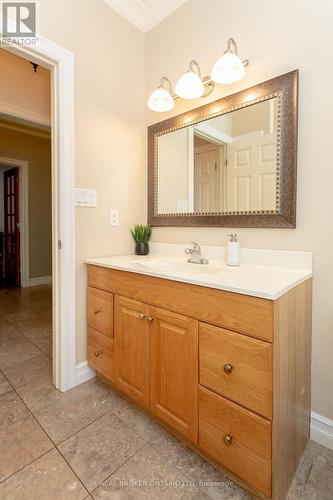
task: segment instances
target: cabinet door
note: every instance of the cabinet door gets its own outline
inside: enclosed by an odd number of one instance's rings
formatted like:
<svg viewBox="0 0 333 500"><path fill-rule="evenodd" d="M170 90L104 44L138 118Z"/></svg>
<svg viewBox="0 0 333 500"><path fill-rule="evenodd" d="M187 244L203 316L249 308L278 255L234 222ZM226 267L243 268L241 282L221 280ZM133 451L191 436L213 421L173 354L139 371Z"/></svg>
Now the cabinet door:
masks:
<svg viewBox="0 0 333 500"><path fill-rule="evenodd" d="M183 316L156 308L150 307L151 322L150 339L150 367L151 371L150 390L150 407L153 414L191 442L197 443L198 421L198 322Z"/></svg>
<svg viewBox="0 0 333 500"><path fill-rule="evenodd" d="M114 377L114 383L119 389L122 392L142 407L149 408L149 324L147 320L148 314L148 306L142 303L119 296L115 296L115 320L114 343L115 372Z"/></svg>

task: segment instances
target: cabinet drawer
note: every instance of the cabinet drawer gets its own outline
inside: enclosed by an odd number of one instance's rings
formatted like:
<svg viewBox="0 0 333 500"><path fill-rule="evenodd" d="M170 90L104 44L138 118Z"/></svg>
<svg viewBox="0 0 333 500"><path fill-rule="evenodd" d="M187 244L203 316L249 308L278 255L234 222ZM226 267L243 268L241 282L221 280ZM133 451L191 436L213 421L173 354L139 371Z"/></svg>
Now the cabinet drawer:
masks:
<svg viewBox="0 0 333 500"><path fill-rule="evenodd" d="M88 363L90 367L96 370L100 374L112 381L113 380L114 362L114 352L113 339L109 338L102 334L91 328L88 328Z"/></svg>
<svg viewBox="0 0 333 500"><path fill-rule="evenodd" d="M88 287L88 326L109 337L113 337L113 294L108 292L97 289L92 287Z"/></svg>
<svg viewBox="0 0 333 500"><path fill-rule="evenodd" d="M199 392L199 446L201 450L222 466L268 497L271 497L271 422L208 390L200 387Z"/></svg>
<svg viewBox="0 0 333 500"><path fill-rule="evenodd" d="M206 324L200 323L199 331L200 353L200 384L205 386L258 413L267 418L272 419L272 345L246 336Z"/></svg>

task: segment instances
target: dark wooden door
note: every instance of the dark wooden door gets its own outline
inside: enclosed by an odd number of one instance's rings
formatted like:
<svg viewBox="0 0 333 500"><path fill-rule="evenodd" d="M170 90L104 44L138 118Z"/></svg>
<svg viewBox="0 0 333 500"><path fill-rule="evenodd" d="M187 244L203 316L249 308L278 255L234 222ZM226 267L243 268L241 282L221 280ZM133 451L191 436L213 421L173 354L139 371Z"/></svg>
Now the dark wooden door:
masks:
<svg viewBox="0 0 333 500"><path fill-rule="evenodd" d="M19 209L19 171L17 167L4 172L4 218L5 240L5 276L6 284L10 286L20 286L20 232Z"/></svg>

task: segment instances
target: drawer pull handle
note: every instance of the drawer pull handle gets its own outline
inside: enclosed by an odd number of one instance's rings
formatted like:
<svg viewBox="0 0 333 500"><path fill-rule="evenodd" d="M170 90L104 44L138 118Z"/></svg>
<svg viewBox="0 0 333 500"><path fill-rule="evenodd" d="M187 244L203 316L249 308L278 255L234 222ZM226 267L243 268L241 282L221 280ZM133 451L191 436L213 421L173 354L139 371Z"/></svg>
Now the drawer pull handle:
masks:
<svg viewBox="0 0 333 500"><path fill-rule="evenodd" d="M153 321L155 319L150 316L148 316L147 320L149 323Z"/></svg>
<svg viewBox="0 0 333 500"><path fill-rule="evenodd" d="M144 320L146 317L147 316L143 313L140 313L139 316L141 320Z"/></svg>
<svg viewBox="0 0 333 500"><path fill-rule="evenodd" d="M223 368L224 368L224 372L227 374L230 374L232 372L233 368L234 367L230 364L225 364Z"/></svg>
<svg viewBox="0 0 333 500"><path fill-rule="evenodd" d="M102 310L98 308L94 308L93 312L95 313L93 314L97 314L101 312L102 312Z"/></svg>
<svg viewBox="0 0 333 500"><path fill-rule="evenodd" d="M233 439L231 434L226 434L225 436L224 434L223 440L225 445L229 447L230 447L232 443L232 439Z"/></svg>
<svg viewBox="0 0 333 500"><path fill-rule="evenodd" d="M98 357L104 353L101 351L96 351L95 353L95 357Z"/></svg>

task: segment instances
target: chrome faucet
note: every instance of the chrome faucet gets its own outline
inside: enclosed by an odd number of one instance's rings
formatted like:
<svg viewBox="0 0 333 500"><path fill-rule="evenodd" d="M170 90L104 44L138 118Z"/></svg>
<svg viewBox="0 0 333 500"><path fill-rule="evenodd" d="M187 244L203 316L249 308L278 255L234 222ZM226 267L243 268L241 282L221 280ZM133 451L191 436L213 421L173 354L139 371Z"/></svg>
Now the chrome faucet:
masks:
<svg viewBox="0 0 333 500"><path fill-rule="evenodd" d="M190 242L193 244L193 248L187 248L185 251L186 254L190 255L190 259L189 257L187 261L188 263L199 264L207 264L209 263L207 259L202 257L201 254L201 249L199 244L193 241Z"/></svg>

